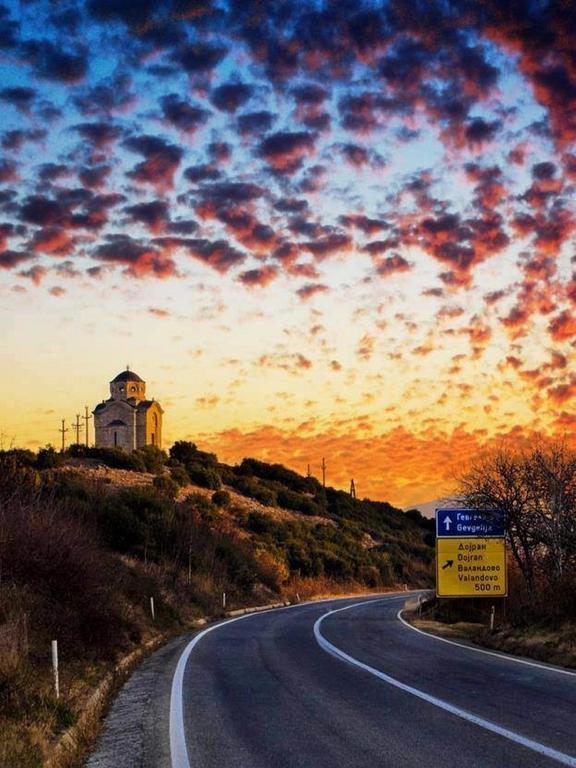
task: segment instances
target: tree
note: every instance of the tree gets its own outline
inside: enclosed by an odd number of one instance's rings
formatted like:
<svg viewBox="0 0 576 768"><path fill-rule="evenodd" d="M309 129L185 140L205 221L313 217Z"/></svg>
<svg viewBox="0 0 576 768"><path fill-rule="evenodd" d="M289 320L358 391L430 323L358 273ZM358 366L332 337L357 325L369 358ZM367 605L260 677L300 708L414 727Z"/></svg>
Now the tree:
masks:
<svg viewBox="0 0 576 768"><path fill-rule="evenodd" d="M501 449L478 460L460 480L460 497L466 505L494 515L504 514L507 538L513 557L524 578L530 602L534 603L537 597L539 582L543 581L547 587L555 587L568 571L576 573L576 453L568 449L564 441L549 444L539 443L530 449L517 452L507 449Z"/></svg>

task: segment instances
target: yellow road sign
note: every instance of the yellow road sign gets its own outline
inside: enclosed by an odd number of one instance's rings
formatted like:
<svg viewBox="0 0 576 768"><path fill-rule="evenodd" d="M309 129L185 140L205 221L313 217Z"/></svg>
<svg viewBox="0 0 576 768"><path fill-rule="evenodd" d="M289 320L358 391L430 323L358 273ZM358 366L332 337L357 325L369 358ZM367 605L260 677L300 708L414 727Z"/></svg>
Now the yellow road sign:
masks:
<svg viewBox="0 0 576 768"><path fill-rule="evenodd" d="M492 597L505 596L507 592L506 550L504 538L454 538L437 538L436 566L437 570L437 597Z"/></svg>

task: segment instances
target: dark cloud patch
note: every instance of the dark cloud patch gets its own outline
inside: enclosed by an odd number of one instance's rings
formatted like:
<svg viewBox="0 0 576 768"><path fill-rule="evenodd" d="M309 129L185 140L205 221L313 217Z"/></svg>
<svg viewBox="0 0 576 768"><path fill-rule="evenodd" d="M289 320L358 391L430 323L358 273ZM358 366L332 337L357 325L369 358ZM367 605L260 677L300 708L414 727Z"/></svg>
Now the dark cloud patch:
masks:
<svg viewBox="0 0 576 768"><path fill-rule="evenodd" d="M18 40L19 23L15 20L11 19L8 9L2 4L0 4L0 49L8 49L16 47Z"/></svg>
<svg viewBox="0 0 576 768"><path fill-rule="evenodd" d="M266 133L272 126L276 118L273 113L266 111L259 111L240 115L237 120L238 131L242 136L261 134Z"/></svg>
<svg viewBox="0 0 576 768"><path fill-rule="evenodd" d="M181 220L177 221L169 222L167 227L168 231L176 234L183 235L190 235L198 230L198 223L193 220Z"/></svg>
<svg viewBox="0 0 576 768"><path fill-rule="evenodd" d="M183 70L190 74L197 74L209 72L215 68L225 57L227 53L227 49L223 46L201 43L198 43L186 46L183 46L175 51L172 56L172 60L181 66Z"/></svg>
<svg viewBox="0 0 576 768"><path fill-rule="evenodd" d="M20 218L25 222L41 226L45 226L57 224L66 224L70 218L70 208L61 202L41 195L32 195L25 199L20 209Z"/></svg>
<svg viewBox="0 0 576 768"><path fill-rule="evenodd" d="M128 175L140 183L151 184L161 191L171 188L173 184L173 178L184 153L182 148L172 144L158 137L150 135L143 135L129 138L123 143L126 148L145 157L144 161L138 164Z"/></svg>
<svg viewBox="0 0 576 768"><path fill-rule="evenodd" d="M233 205L244 204L263 197L266 193L265 189L255 184L244 182L220 182L222 183L207 184L202 186L200 190L200 198L204 201L208 201L214 204L216 208Z"/></svg>
<svg viewBox="0 0 576 768"><path fill-rule="evenodd" d="M69 166L61 163L44 163L38 167L38 178L44 182L51 182L70 176L71 172Z"/></svg>
<svg viewBox="0 0 576 768"><path fill-rule="evenodd" d="M83 140L98 148L102 148L110 144L122 136L123 132L121 128L109 122L91 122L89 123L83 123L72 126L72 130L78 133Z"/></svg>
<svg viewBox="0 0 576 768"><path fill-rule="evenodd" d="M158 200L147 202L129 206L123 209L126 214L134 221L144 224L152 232L157 234L165 228L169 215L167 202Z"/></svg>
<svg viewBox="0 0 576 768"><path fill-rule="evenodd" d="M545 161L536 164L532 166L532 176L536 179L541 181L546 180L550 180L555 176L557 168L555 164L549 161Z"/></svg>
<svg viewBox="0 0 576 768"><path fill-rule="evenodd" d="M109 236L109 242L99 245L92 252L92 257L105 262L125 266L125 273L130 276L140 278L150 276L162 279L177 275L176 265L172 259L166 256L149 244L141 243L126 235Z"/></svg>
<svg viewBox="0 0 576 768"><path fill-rule="evenodd" d="M302 198L281 198L274 202L274 208L280 212L291 213L300 213L307 209L309 204L307 200Z"/></svg>
<svg viewBox="0 0 576 768"><path fill-rule="evenodd" d="M213 105L220 110L232 113L236 111L246 103L250 99L254 92L253 86L243 83L225 83L214 88L210 96L210 100Z"/></svg>
<svg viewBox="0 0 576 768"><path fill-rule="evenodd" d="M481 145L494 139L499 131L502 127L502 123L498 120L492 121L487 121L482 118L475 118L466 125L465 132L465 137L468 143L474 145Z"/></svg>
<svg viewBox="0 0 576 768"><path fill-rule="evenodd" d="M319 238L314 241L310 241L302 243L302 247L312 253L317 260L322 260L334 254L350 251L352 246L352 240L348 234L335 232Z"/></svg>
<svg viewBox="0 0 576 768"><path fill-rule="evenodd" d="M312 83L308 83L293 88L291 92L297 103L305 105L312 105L316 106L322 104L330 95L329 91L317 84Z"/></svg>
<svg viewBox="0 0 576 768"><path fill-rule="evenodd" d="M296 290L297 294L302 301L307 301L319 294L325 293L329 291L329 287L327 285L319 283L308 283Z"/></svg>
<svg viewBox="0 0 576 768"><path fill-rule="evenodd" d="M20 251L10 250L6 250L0 253L0 268L7 270L16 268L21 264L29 261L32 257L29 253Z"/></svg>
<svg viewBox="0 0 576 768"><path fill-rule="evenodd" d="M201 164L187 168L184 172L184 177L191 182L195 184L204 181L214 181L221 177L221 172L212 165L206 164Z"/></svg>
<svg viewBox="0 0 576 768"><path fill-rule="evenodd" d="M376 256L395 248L398 248L400 244L398 238L388 238L384 240L378 240L367 243L363 246L362 250L372 256Z"/></svg>
<svg viewBox="0 0 576 768"><path fill-rule="evenodd" d="M278 268L271 265L265 265L265 266L243 272L238 276L241 283L248 287L265 287L277 277L278 273Z"/></svg>
<svg viewBox="0 0 576 768"><path fill-rule="evenodd" d="M375 266L376 268L376 273L381 277L388 277L396 273L401 273L409 271L412 267L408 261L398 254L393 254L393 255L378 261Z"/></svg>
<svg viewBox="0 0 576 768"><path fill-rule="evenodd" d="M0 90L0 100L15 107L24 113L28 113L37 95L37 91L35 89L27 87L8 87Z"/></svg>
<svg viewBox="0 0 576 768"><path fill-rule="evenodd" d="M79 179L83 185L92 189L97 189L103 186L112 170L112 167L108 165L102 164L103 165L91 166L84 166L79 169L78 175Z"/></svg>
<svg viewBox="0 0 576 768"><path fill-rule="evenodd" d="M16 163L10 160L6 159L0 159L0 183L10 183L17 180L18 176Z"/></svg>
<svg viewBox="0 0 576 768"><path fill-rule="evenodd" d="M294 172L302 166L305 158L313 153L315 146L316 134L308 132L284 132L272 133L264 139L258 148L258 155L266 161L277 174L289 174Z"/></svg>
<svg viewBox="0 0 576 768"><path fill-rule="evenodd" d="M367 235L373 235L384 230L389 229L389 224L385 221L381 219L371 218L362 214L351 214L347 215L339 216L339 222L345 227L358 229Z"/></svg>
<svg viewBox="0 0 576 768"><path fill-rule="evenodd" d="M222 141L215 142L211 142L207 147L207 151L212 160L221 163L223 163L231 158L232 154L232 149L229 143Z"/></svg>
<svg viewBox="0 0 576 768"><path fill-rule="evenodd" d="M68 83L76 83L84 79L88 70L88 54L84 48L79 48L73 52L66 51L59 45L48 40L27 40L21 47L23 57L32 64L36 76L43 79Z"/></svg>
<svg viewBox="0 0 576 768"><path fill-rule="evenodd" d="M87 7L90 14L99 21L119 20L130 26L142 26L146 25L157 10L166 4L158 0L89 0Z"/></svg>
<svg viewBox="0 0 576 768"><path fill-rule="evenodd" d="M212 241L205 239L197 239L187 241L187 248L189 255L209 266L221 273L225 273L231 268L240 264L246 259L246 255L232 246L227 240L222 240Z"/></svg>
<svg viewBox="0 0 576 768"><path fill-rule="evenodd" d="M85 116L99 115L108 115L112 113L126 111L134 102L135 96L132 90L132 80L128 74L119 74L112 78L94 86L78 90L72 97L74 105Z"/></svg>
<svg viewBox="0 0 576 768"><path fill-rule="evenodd" d="M206 123L211 113L207 110L199 106L193 105L186 101L181 99L177 94L171 93L161 98L160 103L164 119L179 129L190 134L195 131Z"/></svg>
<svg viewBox="0 0 576 768"><path fill-rule="evenodd" d="M46 137L47 133L44 129L30 129L26 130L18 129L13 130L7 131L2 135L1 142L1 147L7 151L17 152L28 142L32 143L41 141Z"/></svg>

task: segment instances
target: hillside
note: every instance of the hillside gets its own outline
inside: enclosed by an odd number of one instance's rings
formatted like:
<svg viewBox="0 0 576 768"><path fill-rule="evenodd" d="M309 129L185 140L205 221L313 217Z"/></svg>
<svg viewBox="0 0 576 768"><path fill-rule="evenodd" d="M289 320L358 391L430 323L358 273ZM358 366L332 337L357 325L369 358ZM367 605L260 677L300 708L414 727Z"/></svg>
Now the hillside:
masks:
<svg viewBox="0 0 576 768"><path fill-rule="evenodd" d="M316 595L389 589L399 585L430 586L433 536L429 522L414 511L406 514L386 503L352 499L347 493L330 488L278 465L246 459L237 466L229 466L190 443L176 443L167 455L150 447L130 454L72 446L63 456L48 448L35 453L17 450L0 452L0 560L2 577L0 593L0 728L4 734L0 751L0 766L42 766L58 732L75 722L95 684L123 656L161 633L183 632L195 618L222 615L224 592L227 609L276 601L303 599ZM62 696L58 702L53 695L49 657L51 639L59 640ZM154 618L149 598L154 598Z"/></svg>

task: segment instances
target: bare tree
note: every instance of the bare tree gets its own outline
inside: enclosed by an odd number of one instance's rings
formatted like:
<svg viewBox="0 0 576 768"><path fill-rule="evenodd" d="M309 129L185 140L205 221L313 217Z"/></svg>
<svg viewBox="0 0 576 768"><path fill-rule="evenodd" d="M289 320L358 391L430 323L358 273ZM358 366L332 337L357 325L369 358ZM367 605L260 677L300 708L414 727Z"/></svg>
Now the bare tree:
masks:
<svg viewBox="0 0 576 768"><path fill-rule="evenodd" d="M525 582L530 601L536 601L538 582L544 580L550 586L557 585L569 569L576 569L576 453L567 448L565 441L558 441L550 444L538 443L530 449L517 452L505 448L480 458L460 480L460 499L469 506L483 510L492 515L505 515L506 532L511 551Z"/></svg>

